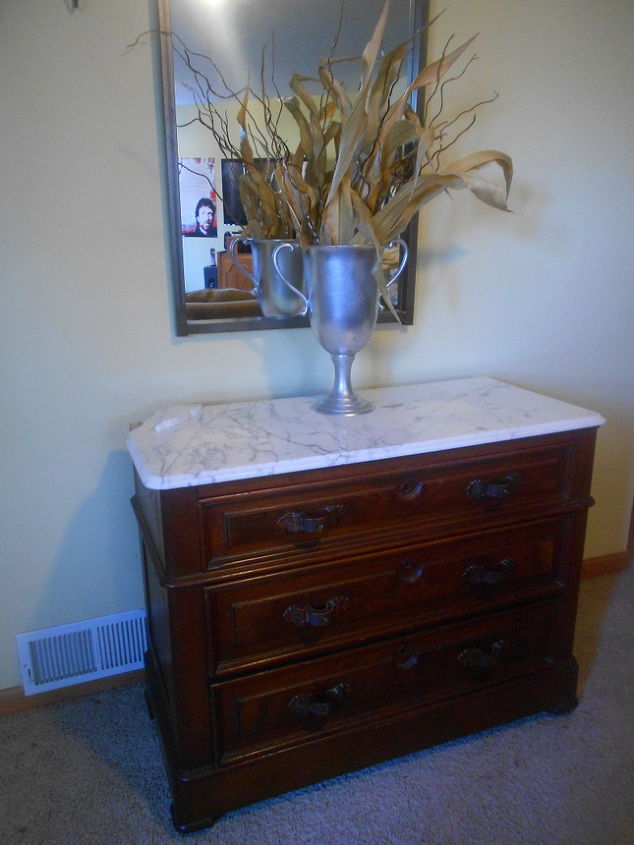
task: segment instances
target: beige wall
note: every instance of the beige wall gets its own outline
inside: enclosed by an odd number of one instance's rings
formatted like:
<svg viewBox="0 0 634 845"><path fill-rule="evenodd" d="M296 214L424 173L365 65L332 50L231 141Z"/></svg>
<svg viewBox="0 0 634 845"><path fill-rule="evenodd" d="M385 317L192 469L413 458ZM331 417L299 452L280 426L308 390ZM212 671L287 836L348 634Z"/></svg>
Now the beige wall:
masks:
<svg viewBox="0 0 634 845"><path fill-rule="evenodd" d="M130 508L131 472L124 445L128 424L167 402L266 397L320 391L331 382L330 364L307 329L178 339L172 333L161 214L157 137L150 55L144 47L125 55L125 45L148 26L148 0L80 0L80 10L70 17L62 1L4 0L0 9L1 220L2 468L0 591L0 688L20 683L14 651L15 633L142 606L136 533ZM415 325L403 333L381 327L354 367L357 386L368 386L486 373L590 407L610 419L600 435L588 556L624 550L633 479L632 246L633 15L629 0L453 0L431 38L438 48L452 30L461 39L478 30L481 60L470 75L469 98L498 90L501 99L482 113L464 148L497 146L513 155L516 167L511 216L491 211L465 195L440 199L424 218Z"/></svg>

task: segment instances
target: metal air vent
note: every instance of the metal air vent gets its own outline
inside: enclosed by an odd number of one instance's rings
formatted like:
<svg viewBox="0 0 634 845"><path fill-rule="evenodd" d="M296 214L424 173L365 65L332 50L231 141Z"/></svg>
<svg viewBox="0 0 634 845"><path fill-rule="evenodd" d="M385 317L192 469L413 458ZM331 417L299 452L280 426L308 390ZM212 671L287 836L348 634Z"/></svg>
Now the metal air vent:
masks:
<svg viewBox="0 0 634 845"><path fill-rule="evenodd" d="M25 695L29 695L142 668L144 653L147 647L146 614L144 610L137 610L64 625L18 635L16 639Z"/></svg>

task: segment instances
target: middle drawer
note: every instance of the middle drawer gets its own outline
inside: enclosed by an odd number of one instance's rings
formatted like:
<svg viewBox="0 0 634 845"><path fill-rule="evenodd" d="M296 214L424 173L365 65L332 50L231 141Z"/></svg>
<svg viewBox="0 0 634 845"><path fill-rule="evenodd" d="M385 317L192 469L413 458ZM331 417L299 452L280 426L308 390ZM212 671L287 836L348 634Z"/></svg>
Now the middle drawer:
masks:
<svg viewBox="0 0 634 845"><path fill-rule="evenodd" d="M262 576L204 589L208 636L209 673L213 677L301 655L306 656L332 646L356 643L403 630L410 626L474 612L557 590L563 581L571 516L482 534L465 539L416 545L377 555L370 554L270 576Z"/></svg>

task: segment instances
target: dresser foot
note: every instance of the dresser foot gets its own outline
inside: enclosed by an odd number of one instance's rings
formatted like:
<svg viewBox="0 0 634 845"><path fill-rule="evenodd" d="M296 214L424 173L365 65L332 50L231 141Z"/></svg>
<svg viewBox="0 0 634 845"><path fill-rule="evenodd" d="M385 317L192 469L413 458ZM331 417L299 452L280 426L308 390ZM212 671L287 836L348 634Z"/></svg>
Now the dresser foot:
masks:
<svg viewBox="0 0 634 845"><path fill-rule="evenodd" d="M184 823L179 819L178 814L173 804L171 804L170 811L173 824L177 832L184 835L205 829L213 827L217 820L217 817L208 817L192 823Z"/></svg>
<svg viewBox="0 0 634 845"><path fill-rule="evenodd" d="M144 690L144 696L148 715L151 720L155 720L155 715L154 708L150 693L147 687Z"/></svg>
<svg viewBox="0 0 634 845"><path fill-rule="evenodd" d="M570 713L577 708L579 702L577 696L572 696L571 698L563 702L556 707L548 711L554 715L565 715Z"/></svg>

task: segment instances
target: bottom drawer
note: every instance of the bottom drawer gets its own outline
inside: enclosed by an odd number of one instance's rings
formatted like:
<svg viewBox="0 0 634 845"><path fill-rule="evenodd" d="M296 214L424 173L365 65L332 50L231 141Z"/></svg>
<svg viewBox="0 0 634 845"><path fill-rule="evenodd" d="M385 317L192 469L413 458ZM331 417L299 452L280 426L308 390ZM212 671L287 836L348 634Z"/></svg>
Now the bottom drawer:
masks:
<svg viewBox="0 0 634 845"><path fill-rule="evenodd" d="M553 600L451 626L443 626L284 668L276 669L212 686L212 704L218 720L219 763L228 763L242 757L265 752L307 739L394 716L417 705L470 692L477 688L542 670L552 665L553 640L560 602Z"/></svg>

